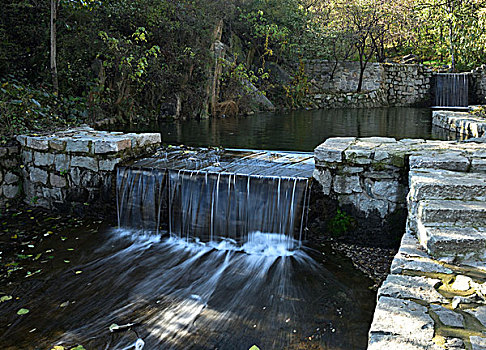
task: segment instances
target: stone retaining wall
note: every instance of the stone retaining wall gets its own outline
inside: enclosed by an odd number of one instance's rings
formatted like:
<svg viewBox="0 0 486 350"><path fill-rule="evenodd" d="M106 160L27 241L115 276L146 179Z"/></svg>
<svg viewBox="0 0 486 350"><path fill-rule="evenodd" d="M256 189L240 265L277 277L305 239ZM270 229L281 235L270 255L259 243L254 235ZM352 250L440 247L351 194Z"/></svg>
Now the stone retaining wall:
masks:
<svg viewBox="0 0 486 350"><path fill-rule="evenodd" d="M3 208L8 202L17 198L21 193L20 189L21 185L20 174L20 149L16 144L11 146L0 147L0 208Z"/></svg>
<svg viewBox="0 0 486 350"><path fill-rule="evenodd" d="M101 208L105 207L112 197L115 166L119 163L130 159L159 145L161 140L160 134L124 134L120 132L114 132L96 131L88 127L84 127L65 131L46 136L18 136L17 138L21 146L23 187L25 196L24 201L33 205L51 209L64 210L72 210L83 213L88 206L93 211L93 205Z"/></svg>
<svg viewBox="0 0 486 350"><path fill-rule="evenodd" d="M323 60L313 60L305 62L305 71L310 83L310 89L309 96L317 108L337 108L348 107L355 108L393 106L430 106L432 96L431 91L433 72L424 65L410 65L369 63L364 73L362 93L356 93L360 70L358 62L340 62L331 81L331 76L334 63Z"/></svg>
<svg viewBox="0 0 486 350"><path fill-rule="evenodd" d="M405 139L398 141L392 138L373 137L369 138L331 138L316 148L314 153L316 166L314 177L322 187L323 195L332 200L336 201L343 209L356 218L360 227L358 231L364 232L368 230L373 230L386 237L400 234L395 229L405 226L408 186L408 170L410 166L416 167L415 163L409 165L409 160L412 156L427 154L429 157L421 157L422 161L428 160L433 166L455 171L476 171L484 165L479 161L462 155L468 149L475 149L466 143L458 143L454 141L432 141Z"/></svg>
<svg viewBox="0 0 486 350"><path fill-rule="evenodd" d="M468 112L437 111L433 111L432 123L433 125L444 129L454 133L461 139L472 137L477 138L486 136L486 119L474 115Z"/></svg>
<svg viewBox="0 0 486 350"><path fill-rule="evenodd" d="M481 66L471 71L471 76L472 78L470 84L471 90L473 93L473 103L480 104L486 104L486 65L481 65Z"/></svg>

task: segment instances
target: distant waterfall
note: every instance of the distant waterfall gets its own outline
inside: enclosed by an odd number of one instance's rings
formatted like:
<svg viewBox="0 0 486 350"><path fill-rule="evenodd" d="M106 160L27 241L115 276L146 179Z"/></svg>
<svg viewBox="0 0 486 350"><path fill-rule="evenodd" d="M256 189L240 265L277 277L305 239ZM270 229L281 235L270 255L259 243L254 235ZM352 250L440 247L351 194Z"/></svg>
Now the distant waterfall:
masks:
<svg viewBox="0 0 486 350"><path fill-rule="evenodd" d="M175 162L168 168L154 168L144 164L143 168L131 167L119 168L117 176L117 193L119 226L139 228L156 231L162 228L172 235L186 239L200 239L206 242L226 238L242 243L247 242L254 232L274 233L293 239L301 239L305 216L305 209L309 194L309 178L300 176L279 176L279 172L289 173L289 169L294 172L295 165L282 163L269 167L261 160L256 163L254 159L227 163L225 171L218 172L213 169L186 169L191 167L182 162ZM275 175L269 174L271 168ZM249 175L248 168L253 169Z"/></svg>
<svg viewBox="0 0 486 350"><path fill-rule="evenodd" d="M468 74L444 73L440 73L436 75L435 98L435 106L446 107L468 107Z"/></svg>

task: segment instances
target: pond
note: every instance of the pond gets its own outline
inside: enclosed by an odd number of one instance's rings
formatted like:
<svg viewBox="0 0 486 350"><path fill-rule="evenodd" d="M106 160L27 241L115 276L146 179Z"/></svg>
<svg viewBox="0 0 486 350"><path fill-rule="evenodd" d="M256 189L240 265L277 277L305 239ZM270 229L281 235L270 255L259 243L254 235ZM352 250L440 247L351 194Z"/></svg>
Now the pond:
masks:
<svg viewBox="0 0 486 350"><path fill-rule="evenodd" d="M294 111L283 113L263 113L245 117L199 120L190 120L179 122L163 121L117 128L117 130L140 132L160 132L164 143L177 145L182 144L198 147L213 146L231 148L301 151L311 151L327 138L353 136L359 137L382 136L398 138L451 139L450 135L442 130L432 127L432 111L428 108L395 107L391 108L357 109L307 110Z"/></svg>

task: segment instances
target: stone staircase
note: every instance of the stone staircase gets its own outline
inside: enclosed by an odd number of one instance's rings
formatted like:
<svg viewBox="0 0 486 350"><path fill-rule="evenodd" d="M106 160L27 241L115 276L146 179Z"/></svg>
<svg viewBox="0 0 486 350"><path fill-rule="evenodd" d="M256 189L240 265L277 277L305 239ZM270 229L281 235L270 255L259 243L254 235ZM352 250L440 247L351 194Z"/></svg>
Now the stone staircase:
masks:
<svg viewBox="0 0 486 350"><path fill-rule="evenodd" d="M457 172L432 169L419 169L410 171L410 191L407 199L409 211L408 226L411 233L416 235L423 247L434 257L449 262L455 261L460 262L468 260L478 260L486 257L486 174Z"/></svg>
<svg viewBox="0 0 486 350"><path fill-rule="evenodd" d="M369 334L368 350L486 350L486 172L472 168L471 164L486 160L486 151L478 157L472 157L468 166L460 166L449 157L425 155L412 155L410 159L407 229L391 267L391 273L378 291L377 305Z"/></svg>

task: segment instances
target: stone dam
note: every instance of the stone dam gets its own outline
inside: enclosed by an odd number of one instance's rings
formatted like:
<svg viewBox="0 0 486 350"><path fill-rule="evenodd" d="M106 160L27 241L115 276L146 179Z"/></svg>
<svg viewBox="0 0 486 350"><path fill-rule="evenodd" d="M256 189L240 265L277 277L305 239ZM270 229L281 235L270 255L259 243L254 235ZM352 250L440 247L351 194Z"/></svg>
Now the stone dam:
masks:
<svg viewBox="0 0 486 350"><path fill-rule="evenodd" d="M390 274L379 290L377 304L369 335L368 349L486 349L486 142L431 141L412 139L398 141L392 138L371 137L367 138L330 138L314 150L314 161L306 155L302 158L307 178L313 172L314 179L320 186L322 196L334 201L357 217L358 221L379 225L382 230L405 232L398 252L392 264ZM0 149L0 205L15 198L20 198L31 204L51 209L68 210L81 213L88 208L106 208L106 203L114 200L114 183L117 169L144 154L153 154L161 142L159 134L129 134L99 131L84 127L44 136L18 136L18 145Z"/></svg>

